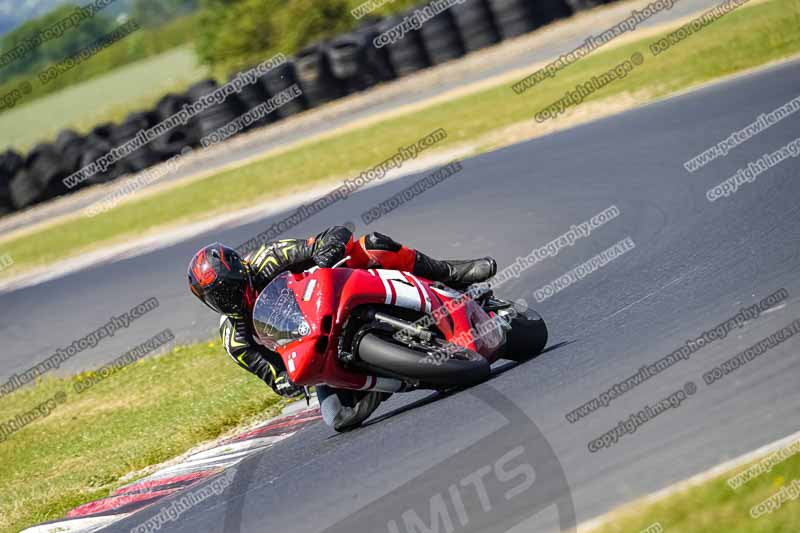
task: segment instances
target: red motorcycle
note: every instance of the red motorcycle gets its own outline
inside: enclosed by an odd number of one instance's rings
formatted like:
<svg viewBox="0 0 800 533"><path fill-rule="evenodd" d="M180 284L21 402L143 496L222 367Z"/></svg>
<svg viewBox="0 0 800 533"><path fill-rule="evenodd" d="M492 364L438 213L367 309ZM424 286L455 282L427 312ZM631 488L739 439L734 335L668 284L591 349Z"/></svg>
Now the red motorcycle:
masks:
<svg viewBox="0 0 800 533"><path fill-rule="evenodd" d="M493 297L491 291L461 293L441 284L401 271L381 269L354 269L333 267L313 269L299 274L287 272L275 278L260 294L254 308L253 321L258 342L282 356L291 381L302 386L326 385L351 390L393 392L421 389L443 390L476 384L490 376L490 365L500 358L521 361L540 354L547 342L547 328L539 315L532 311L522 312L510 302Z"/></svg>

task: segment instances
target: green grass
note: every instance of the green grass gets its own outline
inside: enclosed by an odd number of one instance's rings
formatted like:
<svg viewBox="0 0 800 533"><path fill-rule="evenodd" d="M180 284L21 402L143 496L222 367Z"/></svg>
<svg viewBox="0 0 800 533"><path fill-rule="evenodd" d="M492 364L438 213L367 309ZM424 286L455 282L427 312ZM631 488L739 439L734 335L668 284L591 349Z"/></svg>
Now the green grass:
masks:
<svg viewBox="0 0 800 533"><path fill-rule="evenodd" d="M142 360L118 372L81 394L74 393L73 384L78 378L46 378L34 386L24 388L0 400L0 421L4 422L32 409L59 391L66 391L66 399L45 418L39 419L0 443L0 478L0 532L15 532L37 523L61 517L75 506L106 496L121 485L122 476L179 455L194 446L266 413L276 413L284 403L259 380L230 362L219 342L176 348L162 355Z"/></svg>
<svg viewBox="0 0 800 533"><path fill-rule="evenodd" d="M653 504L633 504L613 515L614 521L591 532L594 533L620 533L639 532L655 522L660 523L665 533L687 533L710 532L741 533L795 533L800 530L800 499L786 502L779 508L756 519L750 516L750 509L768 498L785 486L790 486L793 480L800 480L800 455L796 455L734 491L726 484L727 479L745 467L692 488L679 492Z"/></svg>
<svg viewBox="0 0 800 533"><path fill-rule="evenodd" d="M40 72L56 62L31 65L29 72L0 81L0 95L19 87L24 80L31 84L32 90L29 94L25 95L17 106L27 105L68 88L84 84L99 77L114 73L118 70L137 62L144 62L148 59L181 48L189 47L199 23L197 15L187 15L168 22L157 28L143 27L111 45L69 71L61 73L57 78L43 85L39 81L37 77ZM0 117L13 111L15 108L0 110ZM154 73L168 75L169 72L153 71L150 78ZM148 79L146 71L141 73L143 79ZM61 59L65 59L69 55L64 55ZM151 84L156 80L150 79ZM113 28L119 27L115 24Z"/></svg>
<svg viewBox="0 0 800 533"><path fill-rule="evenodd" d="M199 66L191 47L185 46L119 68L109 73L67 88L29 103L22 102L16 107L0 115L0 146L14 147L19 150L24 150L39 142L50 140L62 129L71 128L86 132L101 123L111 121L121 122L129 112L151 108L168 91L180 91L207 75L207 70Z"/></svg>
<svg viewBox="0 0 800 533"><path fill-rule="evenodd" d="M79 253L102 242L134 235L169 223L206 216L215 210L242 207L267 199L279 192L342 175L355 175L385 159L401 145L406 145L437 128L446 128L449 138L436 146L446 146L472 140L503 127L533 119L535 113L563 96L565 91L595 75L607 70L638 51L645 55L646 62L625 78L612 83L590 97L588 101L634 93L645 93L651 99L800 52L800 0L772 0L740 8L656 58L650 56L647 47L657 36L596 53L561 71L558 76L517 97L506 84L330 138L319 140L285 153L263 159L238 169L222 172L205 179L121 206L91 219L76 219L5 242L0 247L14 258L16 265L0 275L14 275L24 269Z"/></svg>

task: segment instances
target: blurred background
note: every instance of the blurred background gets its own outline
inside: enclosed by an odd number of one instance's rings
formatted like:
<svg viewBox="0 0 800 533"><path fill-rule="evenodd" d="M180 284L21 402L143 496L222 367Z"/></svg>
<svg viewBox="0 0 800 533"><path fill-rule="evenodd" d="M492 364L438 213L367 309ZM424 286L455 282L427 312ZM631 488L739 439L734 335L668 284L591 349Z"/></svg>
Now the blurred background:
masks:
<svg viewBox="0 0 800 533"><path fill-rule="evenodd" d="M415 72L523 34L602 1L598 0L468 0L457 3L438 0L443 5L455 4L403 38L380 49L372 45L373 37L402 22L404 16L427 5L416 0L100 0L95 4L78 4L63 0L3 0L0 9L0 217L93 184L103 183L144 170L179 153L184 146L197 146L201 138L297 82L304 95L250 126L260 128L327 102ZM62 182L64 178L226 81L279 52L293 58L251 86L143 147L105 171L68 190ZM43 83L40 74L72 59L132 20L138 28ZM48 29L74 14L77 6L95 6L94 14L35 47L24 45L37 35L52 35Z"/></svg>

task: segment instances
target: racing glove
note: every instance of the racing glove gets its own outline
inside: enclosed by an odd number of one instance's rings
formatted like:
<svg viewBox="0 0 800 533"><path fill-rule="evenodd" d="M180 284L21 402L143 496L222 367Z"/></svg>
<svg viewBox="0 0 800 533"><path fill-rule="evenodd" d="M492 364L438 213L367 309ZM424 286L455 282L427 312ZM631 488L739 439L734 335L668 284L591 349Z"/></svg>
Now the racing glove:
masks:
<svg viewBox="0 0 800 533"><path fill-rule="evenodd" d="M313 255L312 258L316 265L325 268L329 268L345 257L347 249L347 244L350 240L352 236L350 230L343 226L333 226L321 234L315 239Z"/></svg>

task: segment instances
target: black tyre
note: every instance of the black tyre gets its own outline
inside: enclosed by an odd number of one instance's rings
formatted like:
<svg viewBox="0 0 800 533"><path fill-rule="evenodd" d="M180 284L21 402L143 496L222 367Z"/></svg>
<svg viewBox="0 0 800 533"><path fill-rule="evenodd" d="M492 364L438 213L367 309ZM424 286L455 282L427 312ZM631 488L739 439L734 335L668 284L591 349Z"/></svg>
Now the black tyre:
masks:
<svg viewBox="0 0 800 533"><path fill-rule="evenodd" d="M325 44L314 44L300 51L295 59L295 63L298 82L310 107L315 107L344 96L345 92L343 84L335 78L331 70Z"/></svg>
<svg viewBox="0 0 800 533"><path fill-rule="evenodd" d="M87 138L80 164L80 168L90 165L107 154L115 147L113 136L114 124L107 123L96 127L91 131ZM123 159L108 167L105 172L98 172L80 184L79 187L85 186L91 184L105 183L115 179L129 171Z"/></svg>
<svg viewBox="0 0 800 533"><path fill-rule="evenodd" d="M388 50L384 47L378 48L374 46L373 41L379 35L378 26L380 20L374 21L367 21L354 33L358 38L362 40L364 52L364 59L365 63L361 74L365 79L365 84L370 86L378 83L395 79L397 76L391 63Z"/></svg>
<svg viewBox="0 0 800 533"><path fill-rule="evenodd" d="M485 0L467 0L461 4L454 4L450 9L459 32L466 52L475 51L494 44L500 41L500 35L498 31L492 14Z"/></svg>
<svg viewBox="0 0 800 533"><path fill-rule="evenodd" d="M243 107L236 93L227 96L223 101L213 103L192 117L189 122L189 126L194 132L198 140L217 131L240 116L243 112ZM214 80L206 79L191 86L185 95L189 100L196 103L200 99L218 89L218 85Z"/></svg>
<svg viewBox="0 0 800 533"><path fill-rule="evenodd" d="M36 202L41 201L71 192L63 183L68 174L62 163L60 155L53 145L48 143L42 143L33 148L26 158L25 167L29 180L35 181L40 192Z"/></svg>
<svg viewBox="0 0 800 533"><path fill-rule="evenodd" d="M476 353L466 350L434 360L425 353L410 348L392 340L390 334L388 337L377 333L368 333L359 340L357 347L358 358L372 367L397 375L420 381L425 386L433 388L444 388L470 386L487 379L490 374L490 365L486 359Z"/></svg>
<svg viewBox="0 0 800 533"><path fill-rule="evenodd" d="M24 169L17 173L10 183L9 190L14 208L18 210L28 207L35 204L45 198L46 193L40 183L36 180L30 178L28 172Z"/></svg>
<svg viewBox="0 0 800 533"><path fill-rule="evenodd" d="M547 344L548 332L545 322L539 314L531 310L519 314L511 320L511 330L508 335L507 342L503 349L501 356L506 359L517 361L523 361L528 360L540 354Z"/></svg>
<svg viewBox="0 0 800 533"><path fill-rule="evenodd" d="M566 0L566 2L572 11L576 12L590 9L598 5L605 3L601 0Z"/></svg>
<svg viewBox="0 0 800 533"><path fill-rule="evenodd" d="M288 89L298 83L294 61L288 61L266 72L264 79L264 84L270 97L272 97ZM277 108L274 113L277 118L285 118L299 113L308 108L308 103L304 94Z"/></svg>
<svg viewBox="0 0 800 533"><path fill-rule="evenodd" d="M151 144L152 149L160 160L165 160L180 153L183 148L195 145L199 140L194 130L186 126L181 125L171 129L153 140ZM183 95L167 94L156 104L156 123L163 121L181 110L184 105L189 103L189 99Z"/></svg>
<svg viewBox="0 0 800 533"><path fill-rule="evenodd" d="M239 99L242 105L243 113L247 113L261 105L268 100L269 96L263 80L263 76L257 79L254 83L245 85L239 94ZM274 113L270 113L255 120L245 127L248 129L257 128L268 124L276 120ZM236 74L231 74L230 79L236 78Z"/></svg>
<svg viewBox="0 0 800 533"><path fill-rule="evenodd" d="M538 0L532 3L532 11L535 22L539 25L544 25L556 20L570 16L574 11L565 0Z"/></svg>
<svg viewBox="0 0 800 533"><path fill-rule="evenodd" d="M431 64L436 65L464 56L464 47L461 41L458 28L449 9L437 14L420 27L420 34ZM429 4L421 7L433 10L433 6Z"/></svg>
<svg viewBox="0 0 800 533"><path fill-rule="evenodd" d="M10 187L11 182L22 168L24 163L23 158L16 151L8 150L0 156L0 215L10 213L16 209L12 197Z"/></svg>
<svg viewBox="0 0 800 533"><path fill-rule="evenodd" d="M398 78L429 67L431 64L421 38L419 31L415 30L405 34L401 39L381 47L387 50L392 67ZM394 16L385 19L378 24L376 29L381 34L402 23L404 18L401 16Z"/></svg>
<svg viewBox="0 0 800 533"><path fill-rule="evenodd" d="M70 174L79 170L86 142L86 138L71 130L63 130L57 137L54 143L55 149L60 155L62 164L69 175Z"/></svg>
<svg viewBox="0 0 800 533"><path fill-rule="evenodd" d="M532 31L541 25L535 18L531 8L532 2L528 0L488 0L492 12L501 36L505 39L516 37Z"/></svg>
<svg viewBox="0 0 800 533"><path fill-rule="evenodd" d="M363 90L378 83L381 79L373 70L373 66L367 56L368 50L367 42L362 34L352 33L338 37L328 44L325 50L327 54L332 74L344 87L347 94Z"/></svg>
<svg viewBox="0 0 800 533"><path fill-rule="evenodd" d="M140 132L148 129L158 122L158 118L156 112L138 112L129 114L125 121L112 129L112 143L117 147L121 146L135 138ZM125 157L123 165L131 172L139 172L157 163L161 160L161 156L153 150L151 142L146 144L127 156Z"/></svg>

